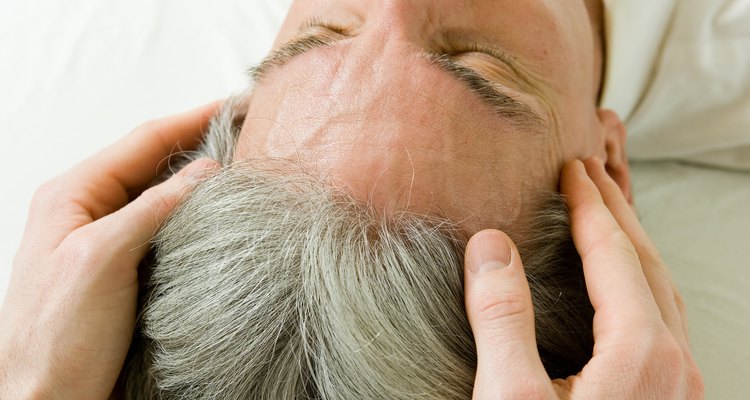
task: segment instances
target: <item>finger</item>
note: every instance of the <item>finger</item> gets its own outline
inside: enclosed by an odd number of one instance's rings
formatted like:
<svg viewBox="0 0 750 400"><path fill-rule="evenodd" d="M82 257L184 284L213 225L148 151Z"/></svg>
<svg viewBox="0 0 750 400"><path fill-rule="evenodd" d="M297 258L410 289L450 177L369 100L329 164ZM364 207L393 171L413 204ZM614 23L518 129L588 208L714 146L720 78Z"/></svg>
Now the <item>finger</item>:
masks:
<svg viewBox="0 0 750 400"><path fill-rule="evenodd" d="M198 145L212 117L222 102L217 101L191 111L147 123L135 130L130 134L74 167L61 177L66 183L70 192L87 194L84 206L90 210L94 220L110 213L125 205L128 200L127 191L138 189L148 185L168 165L167 158L176 152L192 149Z"/></svg>
<svg viewBox="0 0 750 400"><path fill-rule="evenodd" d="M199 180L206 178L220 169L220 165L215 161L203 158L193 162L166 181L145 191L136 199L125 207L94 222L76 231L71 237L81 235L90 238L96 243L100 243L102 248L109 248L109 252L121 259L118 265L135 266L143 258L149 248L149 243L167 217L184 196L190 191ZM98 248L95 243L91 247Z"/></svg>
<svg viewBox="0 0 750 400"><path fill-rule="evenodd" d="M595 158L584 161L587 173L599 190L605 204L614 217L618 224L632 241L639 258L646 279L666 325L682 345L687 346L687 339L683 329L684 323L675 300L675 292L669 272L660 257L654 245L646 233L622 192L620 188L612 179L606 171L603 161Z"/></svg>
<svg viewBox="0 0 750 400"><path fill-rule="evenodd" d="M503 397L514 398L529 391L545 393L552 393L551 383L541 362L536 345L533 309L529 288L519 254L515 246L507 235L499 231L487 230L477 234L468 242L465 259L465 296L467 315L473 331L477 349L478 362L474 390L474 398L492 398Z"/></svg>
<svg viewBox="0 0 750 400"><path fill-rule="evenodd" d="M35 193L25 235L47 238L46 248L54 248L72 231L117 210L129 202L129 191L147 186L168 163L164 161L176 150L193 148L199 142L211 116L221 103L216 102L192 111L145 124L127 136L97 154L77 165L61 176L45 184Z"/></svg>
<svg viewBox="0 0 750 400"><path fill-rule="evenodd" d="M687 314L687 308L684 299L676 285L673 286L674 298L675 302L677 306L678 311L680 315L682 326L682 330L684 334L686 341L689 347L690 335Z"/></svg>
<svg viewBox="0 0 750 400"><path fill-rule="evenodd" d="M582 162L575 160L564 167L560 189L568 197L573 238L577 249L582 259L586 283L590 299L595 311L594 327L595 351L616 344L621 335L626 335L641 327L652 327L661 322L661 317L642 270L634 247L605 204L595 184L588 176Z"/></svg>

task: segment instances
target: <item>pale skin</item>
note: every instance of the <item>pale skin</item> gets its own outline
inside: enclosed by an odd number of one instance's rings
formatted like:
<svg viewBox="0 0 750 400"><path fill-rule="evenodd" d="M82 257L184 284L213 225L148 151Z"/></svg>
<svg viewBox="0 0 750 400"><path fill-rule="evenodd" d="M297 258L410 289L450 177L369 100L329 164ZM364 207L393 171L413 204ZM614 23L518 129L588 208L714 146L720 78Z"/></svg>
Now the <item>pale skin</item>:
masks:
<svg viewBox="0 0 750 400"><path fill-rule="evenodd" d="M596 108L602 65L601 41L594 21L602 16L594 1L490 0L452 1L413 0L295 0L277 38L276 47L311 35L332 42L326 46L317 46L268 71L259 79L250 101L236 156L240 158L282 157L295 160L383 210L404 209L420 214L437 213L460 222L472 233L488 226L510 230L539 190L557 190L561 166L572 159L596 156L605 160L609 171L629 197L629 171L624 151L625 131L616 113ZM444 70L425 60L425 54L441 54L482 76L498 90L529 107L539 117L541 129L521 126L502 116ZM513 59L513 66L487 53L490 47Z"/></svg>
<svg viewBox="0 0 750 400"><path fill-rule="evenodd" d="M185 194L193 183L219 165L211 160L198 160L165 182L145 191L129 203L130 194L144 189L167 164L166 159L177 148L194 148L219 103L213 103L192 112L147 123L116 143L39 188L33 199L22 243L14 260L10 285L0 313L0 399L106 399L112 391L125 359L135 325L136 301L138 287L137 266L147 251L149 242L180 197Z"/></svg>
<svg viewBox="0 0 750 400"><path fill-rule="evenodd" d="M615 182L609 177L601 160L595 158L582 162L577 160L569 163L563 168L561 189L568 197L574 241L583 261L587 289L594 309L594 356L580 373L563 380L550 381L539 358L535 341L533 310L521 259L512 241L501 231L487 230L477 233L469 243L465 263L466 307L477 345L478 367L474 390L474 399L702 399L704 395L703 380L689 349L686 311L682 299L657 251L641 226L632 208Z"/></svg>
<svg viewBox="0 0 750 400"><path fill-rule="evenodd" d="M187 150L196 144L216 103L194 111L144 125L119 142L42 186L35 195L22 244L15 258L12 279L0 315L4 328L0 333L0 398L104 399L111 396L134 330L137 289L137 267L155 231L192 184L218 168L212 160L198 160L170 179L128 202L128 192L139 190L156 176L166 157L179 146ZM587 285L595 310L595 356L579 375L551 383L545 374L535 347L532 304L520 257L506 235L498 231L483 231L472 237L466 253L466 308L476 339L479 363L474 398L578 398L667 399L702 398L703 385L689 349L684 307L661 259L637 220L621 190L605 172L601 161L588 161L585 170L579 160L568 164L562 175L562 191L570 196L574 240L583 258ZM486 268L501 262L503 245L513 251L511 266L504 269ZM630 333L638 332L637 341Z"/></svg>
<svg viewBox="0 0 750 400"><path fill-rule="evenodd" d="M702 381L688 346L684 307L664 265L631 210L624 128L615 114L595 107L601 59L592 25L580 24L595 15L596 2L498 1L435 2L419 1L297 1L279 35L278 46L300 34L299 24L314 11L330 16L338 24L350 24L356 35L326 49L316 49L272 73L275 77L259 84L251 102L237 157L292 157L329 173L334 182L387 208L408 187L408 207L421 213L438 210L452 219L464 221L467 231L509 226L521 213L528 188L558 189L569 196L574 239L583 259L587 285L595 311L595 355L581 373L564 381L549 381L536 352L531 301L521 261L511 241L511 267L476 273L484 265L498 265L507 235L498 231L481 231L471 239L466 255L466 308L476 339L479 363L474 398L702 398ZM154 233L192 184L218 167L212 160L201 160L131 201L159 172L173 149L189 150L197 144L217 103L197 110L144 125L114 145L42 186L34 198L22 244L14 261L13 274L0 316L0 398L100 399L111 395L126 355L135 324L138 265ZM528 78L521 85L510 72L482 54L457 53L459 61L490 75L540 115L549 128L545 134L531 136L501 118L444 73L421 62L416 52L433 48L444 27L474 27L471 41L498 42L518 59ZM357 75L362 65L374 66L372 76ZM283 97L280 93L312 93L316 95ZM472 137L450 136L451 132L471 132ZM584 167L575 160L595 156ZM346 132L361 132L354 141ZM305 67L316 66L312 75Z"/></svg>

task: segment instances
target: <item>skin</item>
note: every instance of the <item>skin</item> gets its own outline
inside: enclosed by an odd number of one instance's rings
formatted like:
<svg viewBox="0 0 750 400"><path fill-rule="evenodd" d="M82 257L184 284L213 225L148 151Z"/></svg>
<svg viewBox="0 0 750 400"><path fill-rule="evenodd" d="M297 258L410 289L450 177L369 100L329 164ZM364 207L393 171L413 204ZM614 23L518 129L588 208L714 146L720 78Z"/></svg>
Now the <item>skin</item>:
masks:
<svg viewBox="0 0 750 400"><path fill-rule="evenodd" d="M197 160L169 180L146 191L129 203L127 194L139 191L158 174L162 161L174 148L193 148L216 104L182 115L148 123L124 139L42 186L35 195L22 244L14 261L10 285L0 313L0 398L71 399L119 398L115 385L127 353L135 324L138 265L155 231L192 185L218 168L211 160ZM470 240L466 254L466 308L477 345L478 363L474 399L515 398L701 399L704 383L689 350L684 305L661 259L642 228L617 184L608 176L602 161L588 161L586 169L577 160L563 170L562 191L568 195L574 240L583 260L586 283L596 312L594 326L595 354L581 373L564 381L549 382L536 351L531 297L518 251L508 236L499 231L481 231Z"/></svg>
<svg viewBox="0 0 750 400"><path fill-rule="evenodd" d="M586 285L595 312L593 333L595 341L593 357L580 373L563 380L550 381L540 361L535 341L533 308L521 258L515 245L505 233L494 230L486 230L476 234L469 242L465 262L465 290L467 313L476 340L478 363L473 399L704 399L704 389L702 376L690 352L685 305L655 247L642 228L633 209L614 180L609 175L602 160L594 158L583 162L576 160L565 165L561 177L561 191L567 196L574 241L583 262Z"/></svg>
<svg viewBox="0 0 750 400"><path fill-rule="evenodd" d="M607 162L609 170L629 197L629 176L624 149L625 131L615 113L596 108L601 79L602 59L600 31L601 1L531 1L499 0L427 1L299 0L293 4L277 38L276 47L306 34L322 34L337 41L330 46L313 49L268 72L257 84L251 99L235 159L276 157L295 160L385 212L404 209L420 214L436 213L459 222L472 233L487 225L508 230L522 217L539 190L557 190L560 168L571 159L598 156ZM424 51L446 54L501 86L503 91L532 108L542 118L542 130L519 126L499 116L460 83L419 56ZM473 43L501 48L515 60L513 68L485 54L468 50ZM299 28L313 17L345 29L343 36L324 27Z"/></svg>
<svg viewBox="0 0 750 400"><path fill-rule="evenodd" d="M268 140L245 145L239 158L262 150L276 156L294 154L331 167L331 175L343 185L358 186L383 201L368 172L383 172L383 187L398 188L404 184L403 176L384 173L404 164L400 149L412 151L414 209L436 203L449 214L459 213L461 203L473 210L477 226L482 221L507 221L514 200L496 186L517 183L508 171L523 173L533 185L556 187L557 176L552 172L563 159L588 152L605 156L607 161L571 162L562 172L561 190L568 195L574 240L583 260L587 286L595 311L595 356L579 375L551 383L545 375L535 347L532 304L520 257L510 238L500 231L483 231L471 238L466 253L466 307L477 344L479 361L474 398L654 398L667 399L702 398L702 380L688 348L684 307L664 265L629 206L619 146L625 133L607 114L574 101L560 101L564 93L549 89L549 103L581 111L570 115L549 109L560 116L559 129L541 139L525 137L538 148L518 139L521 134L493 119L481 105L446 82L426 86L430 72L417 63L409 66L418 74L389 75L398 54L408 58L408 25L418 31L426 26L402 23L408 15L423 10L437 24L452 15L447 0L439 13L426 2L383 1L370 9L385 20L366 36L384 40L368 51L388 57L374 69L384 81L405 84L404 89L421 89L423 97L408 96L410 107L395 107L401 93L377 92L378 84L359 87L381 111L393 114L367 114L360 120L346 120L346 113L322 117L303 107L295 118L291 113L296 97L276 105L277 115L253 114L254 107L263 108L257 95L250 106L254 134L247 137L262 137L261 121L265 121ZM155 231L193 184L217 169L215 161L198 160L162 184L141 192L160 172L173 149L194 149L218 103L183 114L147 123L123 139L42 186L34 196L23 240L13 263L13 273L0 315L0 398L99 399L118 396L114 386L127 353L135 324L138 266ZM357 141L331 137L333 116L364 129L380 115L390 115L389 131L380 141L361 135ZM268 134L284 110L289 116L288 127L304 126L304 115L315 129L303 141L288 137L288 143L311 145L285 148L281 139ZM503 2L517 19L528 13L555 10L560 17L579 15L586 7L540 2L518 4ZM467 106L477 121L475 125L450 124L449 118L424 114L428 104L463 123L472 123L450 107ZM320 102L324 98L348 93L348 88L331 86L319 96L319 111L346 111L346 104ZM356 46L352 44L350 57L341 60L332 78L356 77ZM543 154L555 157L533 170L512 161L516 157ZM550 62L557 48L540 42L541 49L519 49L537 54L537 69ZM490 2L466 2L478 23L487 22ZM295 16L318 1L297 2L279 40L287 40ZM466 140L434 135L439 126L472 132ZM563 18L532 26L540 31L565 26L586 36ZM440 177L428 168L438 162L466 170ZM337 143L347 150L319 160L321 144ZM475 139L482 135L496 148L495 162ZM435 182L434 201L426 201L423 179ZM435 149L458 150L454 159L442 159L430 146L431 140ZM563 61L584 67L594 60L563 57ZM290 88L322 83L313 81L282 81ZM567 145L561 132L581 139ZM556 81L546 83L571 88L576 84ZM541 99L526 99L536 107L544 107ZM593 102L597 77L587 97ZM561 43L574 39L559 32ZM503 143L519 147L503 152ZM567 95L586 97L580 89ZM455 197L456 189L467 190L464 196ZM534 31L516 37L535 36Z"/></svg>
<svg viewBox="0 0 750 400"><path fill-rule="evenodd" d="M214 160L197 160L165 182L143 191L167 165L163 162L177 148L191 149L197 145L209 119L220 103L213 103L191 112L147 123L119 141L40 187L34 195L23 239L13 263L13 271L0 316L0 399L105 399L112 393L127 353L135 325L138 285L138 264L148 250L148 243L172 209L194 184L219 166Z"/></svg>

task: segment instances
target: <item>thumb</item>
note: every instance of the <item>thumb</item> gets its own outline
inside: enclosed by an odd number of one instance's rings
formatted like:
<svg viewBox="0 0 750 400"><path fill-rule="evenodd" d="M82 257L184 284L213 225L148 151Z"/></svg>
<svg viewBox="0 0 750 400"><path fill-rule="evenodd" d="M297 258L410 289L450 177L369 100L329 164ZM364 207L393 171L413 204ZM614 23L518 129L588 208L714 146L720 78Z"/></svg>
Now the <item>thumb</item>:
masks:
<svg viewBox="0 0 750 400"><path fill-rule="evenodd" d="M475 337L478 363L474 389L474 399L499 398L543 398L554 394L550 381L541 362L536 345L533 309L528 284L517 248L506 234L495 230L486 230L475 234L468 243L465 258L465 298L467 314Z"/></svg>
<svg viewBox="0 0 750 400"><path fill-rule="evenodd" d="M206 158L193 161L167 180L145 191L129 204L121 209L98 220L86 227L96 232L95 236L109 247L115 246L122 251L122 255L137 263L147 252L149 243L159 228L182 198L200 181L218 170L221 166L216 161Z"/></svg>

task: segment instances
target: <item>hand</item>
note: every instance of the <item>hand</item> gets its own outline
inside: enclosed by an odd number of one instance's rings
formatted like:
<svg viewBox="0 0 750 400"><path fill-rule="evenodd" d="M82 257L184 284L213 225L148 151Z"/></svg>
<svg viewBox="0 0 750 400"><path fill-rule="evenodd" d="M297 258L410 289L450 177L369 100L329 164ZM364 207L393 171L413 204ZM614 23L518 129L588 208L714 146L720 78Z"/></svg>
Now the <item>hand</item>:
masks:
<svg viewBox="0 0 750 400"><path fill-rule="evenodd" d="M568 196L573 238L582 260L588 293L595 311L593 357L580 373L565 380L550 381L542 365L535 343L533 311L529 289L517 249L508 236L501 232L489 230L475 234L467 247L465 280L467 313L475 336L478 355L478 365L474 390L474 399L518 398L526 399L703 399L702 378L688 347L686 312L683 302L654 246L648 238L618 186L607 174L601 161L589 160L584 164L577 160L565 166L562 176L562 192Z"/></svg>
<svg viewBox="0 0 750 400"><path fill-rule="evenodd" d="M134 329L138 287L137 266L149 248L149 241L178 201L199 178L218 166L213 160L197 160L165 182L147 190L128 205L130 196L147 186L167 164L166 160L175 149L190 149L198 144L211 116L220 103L214 103L188 113L145 124L118 142L42 186L34 196L21 246L15 257L11 281L0 315L0 398L71 398L75 399L106 398L112 392L126 356Z"/></svg>

